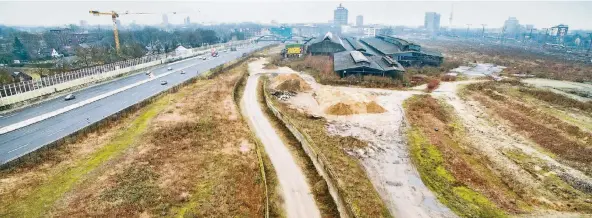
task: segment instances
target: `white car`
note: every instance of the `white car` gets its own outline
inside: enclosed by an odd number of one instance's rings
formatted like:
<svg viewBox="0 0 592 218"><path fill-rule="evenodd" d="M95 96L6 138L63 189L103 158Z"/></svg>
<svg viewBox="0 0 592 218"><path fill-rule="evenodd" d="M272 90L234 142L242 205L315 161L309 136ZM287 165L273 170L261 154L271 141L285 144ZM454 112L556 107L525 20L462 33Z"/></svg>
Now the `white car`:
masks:
<svg viewBox="0 0 592 218"><path fill-rule="evenodd" d="M202 56L201 59L203 60L207 60L207 57L206 56Z"/></svg>
<svg viewBox="0 0 592 218"><path fill-rule="evenodd" d="M186 71L182 70L181 69L180 74L185 74L185 72Z"/></svg>
<svg viewBox="0 0 592 218"><path fill-rule="evenodd" d="M164 81L160 81L162 82L159 84L164 85L168 84L168 82L163 80Z"/></svg>
<svg viewBox="0 0 592 218"><path fill-rule="evenodd" d="M172 67L168 67L167 70L169 70L169 71L174 69Z"/></svg>
<svg viewBox="0 0 592 218"><path fill-rule="evenodd" d="M75 96L73 94L69 94L65 96L64 100L67 101L75 99Z"/></svg>

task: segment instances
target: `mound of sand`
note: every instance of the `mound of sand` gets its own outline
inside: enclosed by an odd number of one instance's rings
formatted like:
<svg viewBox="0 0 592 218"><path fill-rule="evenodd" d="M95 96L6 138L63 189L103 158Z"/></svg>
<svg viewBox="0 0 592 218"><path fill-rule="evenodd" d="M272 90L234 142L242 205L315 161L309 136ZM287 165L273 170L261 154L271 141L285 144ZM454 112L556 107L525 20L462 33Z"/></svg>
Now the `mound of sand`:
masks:
<svg viewBox="0 0 592 218"><path fill-rule="evenodd" d="M361 102L349 103L339 102L335 104L328 107L325 111L326 114L335 115L350 115L354 114L375 113L383 113L387 111L381 106L374 101L370 102Z"/></svg>
<svg viewBox="0 0 592 218"><path fill-rule="evenodd" d="M311 89L310 85L299 76L296 74L282 74L277 76L272 79L272 88L283 91L300 92L311 90Z"/></svg>

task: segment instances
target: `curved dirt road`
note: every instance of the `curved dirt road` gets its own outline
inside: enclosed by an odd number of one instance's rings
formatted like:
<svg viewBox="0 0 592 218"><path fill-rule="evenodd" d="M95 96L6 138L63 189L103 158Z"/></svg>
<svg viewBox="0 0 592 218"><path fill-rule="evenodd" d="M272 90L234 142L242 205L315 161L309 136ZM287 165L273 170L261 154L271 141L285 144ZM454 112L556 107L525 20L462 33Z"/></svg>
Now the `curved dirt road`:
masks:
<svg viewBox="0 0 592 218"><path fill-rule="evenodd" d="M244 94L241 101L241 106L243 111L248 118L249 125L256 135L261 141L276 171L284 200L284 206L287 217L292 217L296 218L305 217L309 218L320 217L320 212L315 202L313 195L303 172L296 163L289 150L284 144L264 114L257 99L257 85L260 75L252 71L252 63L249 63L249 70L250 75L247 81Z"/></svg>

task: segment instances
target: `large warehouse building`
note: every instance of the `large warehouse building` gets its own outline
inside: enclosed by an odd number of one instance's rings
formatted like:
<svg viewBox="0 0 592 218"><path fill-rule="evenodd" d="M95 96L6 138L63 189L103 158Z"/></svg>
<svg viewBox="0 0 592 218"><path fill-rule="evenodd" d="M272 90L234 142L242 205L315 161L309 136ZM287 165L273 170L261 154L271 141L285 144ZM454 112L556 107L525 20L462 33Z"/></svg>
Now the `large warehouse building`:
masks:
<svg viewBox="0 0 592 218"><path fill-rule="evenodd" d="M307 42L305 44L306 53L313 55L330 55L337 52L341 52L347 50L344 44L345 42L339 37L334 35L329 31L324 37L320 37L314 38Z"/></svg>
<svg viewBox="0 0 592 218"><path fill-rule="evenodd" d="M362 38L361 41L382 55L390 57L405 66L422 66L427 65L434 66L438 66L442 63L443 59L442 55L438 52L431 51L424 49L419 45L406 40L390 36L377 36L374 38Z"/></svg>
<svg viewBox="0 0 592 218"><path fill-rule="evenodd" d="M395 77L404 72L404 68L397 62L386 56L365 56L362 52L353 50L354 51L346 51L335 53L333 54L334 64L334 71L342 77L346 77L350 75L365 75L386 76Z"/></svg>

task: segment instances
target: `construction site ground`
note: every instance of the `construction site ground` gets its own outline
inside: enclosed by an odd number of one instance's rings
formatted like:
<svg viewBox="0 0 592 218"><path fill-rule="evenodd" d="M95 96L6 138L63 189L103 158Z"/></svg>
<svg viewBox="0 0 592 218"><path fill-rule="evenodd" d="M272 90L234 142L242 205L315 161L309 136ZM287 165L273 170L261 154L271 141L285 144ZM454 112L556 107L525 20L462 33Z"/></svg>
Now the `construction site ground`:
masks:
<svg viewBox="0 0 592 218"><path fill-rule="evenodd" d="M396 217L485 217L489 216L550 217L578 217L592 214L592 186L589 160L592 137L592 105L583 101L576 103L566 99L573 99L561 94L550 96L554 92L517 82L495 82L484 79L453 82L442 82L435 91L425 94L425 87L402 91L321 85L305 72L293 72L294 76L278 76L271 78L270 89L274 90L278 107L293 119L301 131L314 135L312 123L323 120L322 128L329 136L351 137L362 142L361 146L351 147L335 144L337 149L360 163L364 172L392 215ZM558 140L543 141L545 134L549 135ZM317 143L322 144L321 137L310 136ZM451 190L439 190L437 185L444 185ZM406 111L412 107L425 109ZM556 143L569 149L555 147ZM520 123L531 125L535 128L525 126Z"/></svg>

